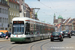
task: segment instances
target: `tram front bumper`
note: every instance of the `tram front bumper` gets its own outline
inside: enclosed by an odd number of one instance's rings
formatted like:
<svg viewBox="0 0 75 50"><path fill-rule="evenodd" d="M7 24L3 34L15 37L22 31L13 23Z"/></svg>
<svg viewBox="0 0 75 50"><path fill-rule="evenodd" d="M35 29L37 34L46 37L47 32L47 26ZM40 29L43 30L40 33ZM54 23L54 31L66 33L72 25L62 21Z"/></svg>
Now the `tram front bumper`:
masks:
<svg viewBox="0 0 75 50"><path fill-rule="evenodd" d="M25 42L25 38L10 38L10 41L13 42Z"/></svg>

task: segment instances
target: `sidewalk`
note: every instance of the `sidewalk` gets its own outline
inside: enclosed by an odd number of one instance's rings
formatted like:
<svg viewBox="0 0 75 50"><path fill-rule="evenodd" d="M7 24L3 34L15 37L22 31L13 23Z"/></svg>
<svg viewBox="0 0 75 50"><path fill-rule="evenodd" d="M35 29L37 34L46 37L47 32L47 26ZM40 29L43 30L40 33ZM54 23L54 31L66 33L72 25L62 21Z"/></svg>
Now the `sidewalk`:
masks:
<svg viewBox="0 0 75 50"><path fill-rule="evenodd" d="M10 37L9 39L1 38L0 37L0 42L6 41L10 41Z"/></svg>

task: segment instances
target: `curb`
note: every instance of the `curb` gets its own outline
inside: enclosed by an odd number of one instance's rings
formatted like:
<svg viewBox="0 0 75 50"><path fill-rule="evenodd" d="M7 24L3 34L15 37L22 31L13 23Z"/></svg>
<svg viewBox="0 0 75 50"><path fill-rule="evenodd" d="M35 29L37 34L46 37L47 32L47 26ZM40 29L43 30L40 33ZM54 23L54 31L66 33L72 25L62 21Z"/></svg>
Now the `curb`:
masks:
<svg viewBox="0 0 75 50"><path fill-rule="evenodd" d="M10 41L10 39L6 39L4 40L0 40L0 42Z"/></svg>
<svg viewBox="0 0 75 50"><path fill-rule="evenodd" d="M1 40L0 42L11 41L9 40Z"/></svg>

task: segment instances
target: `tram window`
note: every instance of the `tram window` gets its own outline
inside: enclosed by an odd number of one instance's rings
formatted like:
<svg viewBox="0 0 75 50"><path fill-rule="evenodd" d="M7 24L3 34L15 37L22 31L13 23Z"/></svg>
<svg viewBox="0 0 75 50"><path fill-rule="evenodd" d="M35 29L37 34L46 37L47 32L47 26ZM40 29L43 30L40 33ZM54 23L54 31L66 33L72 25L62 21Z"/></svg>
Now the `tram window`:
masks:
<svg viewBox="0 0 75 50"><path fill-rule="evenodd" d="M44 26L42 26L42 33L44 33Z"/></svg>
<svg viewBox="0 0 75 50"><path fill-rule="evenodd" d="M43 35L43 26L41 26L42 28L41 30L42 32Z"/></svg>
<svg viewBox="0 0 75 50"><path fill-rule="evenodd" d="M40 28L40 34L41 32L41 24L40 26L39 30Z"/></svg>
<svg viewBox="0 0 75 50"><path fill-rule="evenodd" d="M24 32L24 24L20 24L14 23L16 24L13 24L12 28L13 26L13 33L16 34L23 34Z"/></svg>

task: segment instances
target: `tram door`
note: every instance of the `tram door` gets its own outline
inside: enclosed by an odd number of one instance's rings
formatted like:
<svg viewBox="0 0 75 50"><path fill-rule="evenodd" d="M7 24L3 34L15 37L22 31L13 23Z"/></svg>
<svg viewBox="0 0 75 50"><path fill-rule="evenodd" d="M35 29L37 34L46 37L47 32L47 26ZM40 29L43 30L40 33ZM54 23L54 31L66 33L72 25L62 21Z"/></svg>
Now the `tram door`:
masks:
<svg viewBox="0 0 75 50"><path fill-rule="evenodd" d="M26 23L26 27L25 32L26 35L30 34L30 23Z"/></svg>

